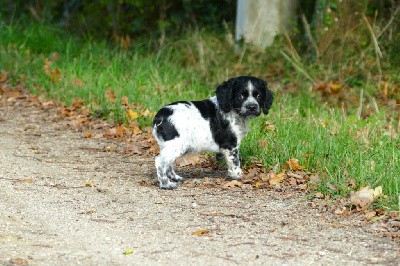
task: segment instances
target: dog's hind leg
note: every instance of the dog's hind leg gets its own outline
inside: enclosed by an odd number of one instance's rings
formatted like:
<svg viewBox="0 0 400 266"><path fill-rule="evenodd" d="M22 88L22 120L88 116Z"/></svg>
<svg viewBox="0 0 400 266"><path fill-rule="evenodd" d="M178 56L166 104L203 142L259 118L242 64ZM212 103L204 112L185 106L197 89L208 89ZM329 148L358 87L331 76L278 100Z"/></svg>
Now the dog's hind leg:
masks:
<svg viewBox="0 0 400 266"><path fill-rule="evenodd" d="M167 189L174 189L177 187L178 183L176 183L183 179L175 173L173 169L173 165L175 161L181 154L180 150L173 146L174 145L170 145L165 147L160 151L160 155L156 157L155 161L157 172L158 179L160 184L160 188Z"/></svg>

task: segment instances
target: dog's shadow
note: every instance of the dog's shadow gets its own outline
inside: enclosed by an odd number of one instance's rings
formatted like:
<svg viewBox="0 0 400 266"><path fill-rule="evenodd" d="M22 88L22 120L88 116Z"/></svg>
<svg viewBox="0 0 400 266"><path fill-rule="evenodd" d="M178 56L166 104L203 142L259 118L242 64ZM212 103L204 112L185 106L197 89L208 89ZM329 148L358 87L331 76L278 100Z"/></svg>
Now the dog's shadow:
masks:
<svg viewBox="0 0 400 266"><path fill-rule="evenodd" d="M183 182L179 186L186 186L190 187L197 186L203 184L207 186L213 186L212 184L216 185L226 178L227 172L225 163L217 158L208 156L203 158L200 162L194 165L187 165L183 166L175 165L174 169L177 174L184 178ZM139 181L140 184L145 185L158 186L157 173L155 169L152 170L148 176L148 179Z"/></svg>

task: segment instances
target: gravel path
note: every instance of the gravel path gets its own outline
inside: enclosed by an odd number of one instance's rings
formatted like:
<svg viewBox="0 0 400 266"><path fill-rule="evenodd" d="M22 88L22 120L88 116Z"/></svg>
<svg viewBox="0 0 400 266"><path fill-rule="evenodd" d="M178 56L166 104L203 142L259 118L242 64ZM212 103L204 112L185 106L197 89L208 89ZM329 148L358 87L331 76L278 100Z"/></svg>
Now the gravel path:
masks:
<svg viewBox="0 0 400 266"><path fill-rule="evenodd" d="M311 208L304 197L295 193L282 193L266 190L208 188L192 185L205 179L193 179L174 191L161 190L154 186L155 171L152 158L124 155L120 143L98 139L85 139L82 133L69 129L65 122L56 118L52 109L47 111L17 103L9 105L0 103L0 265L77 265L114 265L195 264L199 265L244 264L318 264L359 265L367 264L400 265L400 246L398 242L378 236L370 225L343 218ZM213 170L198 169L201 177ZM201 235L192 235L202 229L209 231ZM188 170L181 169L183 176ZM132 253L124 255L127 250Z"/></svg>

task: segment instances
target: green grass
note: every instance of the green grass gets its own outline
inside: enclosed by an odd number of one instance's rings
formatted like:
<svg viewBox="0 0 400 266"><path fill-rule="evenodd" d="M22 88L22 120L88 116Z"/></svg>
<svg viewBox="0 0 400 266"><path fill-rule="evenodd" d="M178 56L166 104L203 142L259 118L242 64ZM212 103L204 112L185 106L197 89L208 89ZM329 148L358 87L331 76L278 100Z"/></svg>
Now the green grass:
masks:
<svg viewBox="0 0 400 266"><path fill-rule="evenodd" d="M380 203L398 210L400 174L400 145L397 110L392 106L379 106L380 111L364 119L359 119L356 106L343 110L324 103L320 96L309 91L310 83L279 54L279 44L262 54L248 47L242 60L240 55L235 54L235 49L221 36L206 32L191 33L168 41L161 49L148 40L135 40L129 50L113 47L104 42L74 38L63 32L45 25L7 26L0 24L0 72L8 71L13 83L23 82L32 92L50 97L68 105L76 98L80 98L90 107L93 114L121 123L125 122L124 110L119 100L126 95L130 102L135 102L153 111L172 101L202 99L213 96L215 85L232 76L250 74L264 77L276 86L270 87L275 91L276 99L269 115L253 120L251 131L243 142L241 153L246 165L255 157L267 167L281 167L291 158L296 158L312 172L318 173L322 181L318 189L335 196L348 195L350 191L347 182L353 178L359 186L369 185L375 187L382 184L384 193L389 197ZM50 67L53 71L58 68L61 74L59 81L52 81L44 69L46 58L53 62ZM313 67L306 69L316 76L322 71L321 77L325 78L327 66ZM118 100L113 104L104 97L106 89L113 89ZM297 86L297 93L288 93L281 89L283 84ZM151 118L139 118L141 126L151 125ZM339 191L330 191L326 183L338 185ZM276 130L266 129L266 124L273 124ZM276 67L284 72L275 76ZM266 148L259 144L259 140L265 140Z"/></svg>

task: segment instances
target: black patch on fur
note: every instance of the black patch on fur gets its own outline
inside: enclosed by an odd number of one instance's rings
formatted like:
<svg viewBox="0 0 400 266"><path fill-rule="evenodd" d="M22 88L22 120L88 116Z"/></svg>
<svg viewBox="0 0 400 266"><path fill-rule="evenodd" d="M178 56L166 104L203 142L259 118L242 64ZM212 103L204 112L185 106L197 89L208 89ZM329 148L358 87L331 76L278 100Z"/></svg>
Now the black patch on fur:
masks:
<svg viewBox="0 0 400 266"><path fill-rule="evenodd" d="M153 126L157 126L156 127L157 136L165 141L171 140L177 137L179 137L179 133L177 131L175 127L168 119L173 113L173 110L169 108L164 107L159 110L155 117L153 121Z"/></svg>
<svg viewBox="0 0 400 266"><path fill-rule="evenodd" d="M199 111L204 119L208 120L210 123L210 129L214 140L221 148L226 149L231 149L237 146L237 138L233 131L232 132L231 126L228 120L223 117L220 111L218 111L216 106L212 101L208 99L208 100L199 101L195 101L191 102Z"/></svg>
<svg viewBox="0 0 400 266"><path fill-rule="evenodd" d="M178 102L174 102L170 104L168 104L169 106L172 105L183 104L187 106L187 107L190 106L190 102L186 101L176 101Z"/></svg>
<svg viewBox="0 0 400 266"><path fill-rule="evenodd" d="M202 101L192 101L192 103L199 111L204 119L206 119L206 120L216 115L216 108L214 104L211 100L204 100Z"/></svg>

